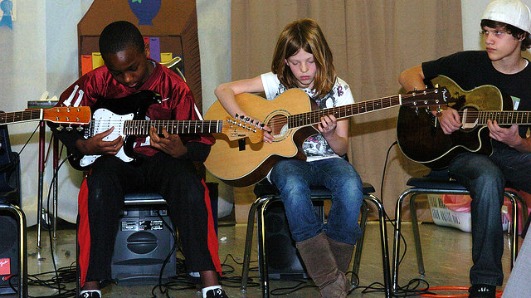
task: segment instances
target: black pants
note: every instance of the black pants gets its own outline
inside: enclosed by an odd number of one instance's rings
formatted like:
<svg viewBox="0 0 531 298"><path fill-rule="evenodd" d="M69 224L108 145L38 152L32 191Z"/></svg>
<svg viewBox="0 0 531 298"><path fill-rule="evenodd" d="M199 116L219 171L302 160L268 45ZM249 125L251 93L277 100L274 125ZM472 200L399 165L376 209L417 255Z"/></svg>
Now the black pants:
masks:
<svg viewBox="0 0 531 298"><path fill-rule="evenodd" d="M102 156L95 161L87 178L88 195L87 202L87 212L88 218L83 218L81 211L79 221L88 220L90 232L90 242L85 239L79 239L81 257L84 249L90 249L87 262L88 268L79 267L81 271L86 270L86 281L96 281L107 280L111 278L111 262L120 214L123 207L123 198L125 193L142 192L158 192L164 197L168 204L168 212L173 224L177 228L188 270L193 271L215 270L214 262L219 262L218 252L211 253L209 249L208 233L214 229L209 229L208 207L205 201L205 185L197 173L195 166L191 161L176 159L163 153L159 153L154 156L147 158L138 165L124 162L113 156Z"/></svg>

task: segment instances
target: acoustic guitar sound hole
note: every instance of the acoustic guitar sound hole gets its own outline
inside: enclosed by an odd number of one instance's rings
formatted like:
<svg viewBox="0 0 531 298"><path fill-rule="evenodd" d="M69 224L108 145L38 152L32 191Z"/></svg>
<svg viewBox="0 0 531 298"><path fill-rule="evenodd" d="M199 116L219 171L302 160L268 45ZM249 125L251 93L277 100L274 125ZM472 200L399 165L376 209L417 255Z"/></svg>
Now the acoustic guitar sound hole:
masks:
<svg viewBox="0 0 531 298"><path fill-rule="evenodd" d="M270 127L272 131L272 135L274 136L275 140L276 141L284 139L288 132L289 127L288 129L287 117L283 115L276 115L272 117L268 123L269 128Z"/></svg>

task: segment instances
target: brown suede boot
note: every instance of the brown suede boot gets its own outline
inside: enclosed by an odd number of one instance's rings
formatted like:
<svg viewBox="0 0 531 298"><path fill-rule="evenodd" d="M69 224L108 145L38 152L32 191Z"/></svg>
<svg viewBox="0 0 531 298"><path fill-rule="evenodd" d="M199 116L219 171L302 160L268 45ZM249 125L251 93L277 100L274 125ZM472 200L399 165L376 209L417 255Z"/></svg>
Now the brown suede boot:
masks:
<svg viewBox="0 0 531 298"><path fill-rule="evenodd" d="M330 298L346 297L348 287L347 280L343 272L339 271L333 254L332 253L327 237L323 232L312 238L296 243L296 246L302 258L307 271L314 282L320 289L321 297Z"/></svg>
<svg viewBox="0 0 531 298"><path fill-rule="evenodd" d="M352 255L354 250L354 245L349 244L340 242L334 240L329 237L327 237L330 247L336 261L337 266L340 271L345 273L349 270L349 266L352 259Z"/></svg>

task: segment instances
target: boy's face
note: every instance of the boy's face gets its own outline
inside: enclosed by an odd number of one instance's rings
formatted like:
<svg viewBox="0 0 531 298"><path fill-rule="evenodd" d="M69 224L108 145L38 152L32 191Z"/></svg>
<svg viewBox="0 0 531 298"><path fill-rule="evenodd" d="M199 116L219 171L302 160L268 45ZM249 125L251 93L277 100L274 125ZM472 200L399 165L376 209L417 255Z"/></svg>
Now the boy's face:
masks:
<svg viewBox="0 0 531 298"><path fill-rule="evenodd" d="M103 54L103 58L106 65L114 79L115 79L120 83L131 88L140 88L150 75L153 69L152 65L147 58L145 51L139 52L136 48L129 46L123 50L116 53Z"/></svg>
<svg viewBox="0 0 531 298"><path fill-rule="evenodd" d="M502 60L507 57L515 55L520 55L521 40L514 37L513 35L506 31L506 29L501 27L495 28L484 26L482 29L483 40L485 44L485 48L491 61L497 61Z"/></svg>

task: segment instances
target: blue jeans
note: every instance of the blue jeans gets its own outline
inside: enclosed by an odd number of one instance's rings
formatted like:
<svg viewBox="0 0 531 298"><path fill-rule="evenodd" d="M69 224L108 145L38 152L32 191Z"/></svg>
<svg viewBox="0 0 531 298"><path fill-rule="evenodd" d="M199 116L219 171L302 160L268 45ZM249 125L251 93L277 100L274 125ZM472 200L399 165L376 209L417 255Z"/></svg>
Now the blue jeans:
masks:
<svg viewBox="0 0 531 298"><path fill-rule="evenodd" d="M470 271L470 283L475 284L503 285L503 270L501 260L504 246L502 225L500 212L504 200L503 195L506 182L519 189L526 191L531 191L531 153L521 153L508 147L498 144L494 149L493 154L489 156L473 153L464 153L459 155L451 161L449 168L449 174L468 189L472 198L471 209L472 233L472 255L473 265Z"/></svg>
<svg viewBox="0 0 531 298"><path fill-rule="evenodd" d="M360 177L351 164L343 158L331 158L328 159L310 162L294 159L281 160L273 167L270 177L271 182L279 189L281 198L285 208L288 224L293 238L297 243L316 236L324 231L328 237L336 241L354 245L361 233L358 221L361 206L363 202L362 183ZM324 186L332 192L332 205L325 225L314 210L310 195L310 186Z"/></svg>

